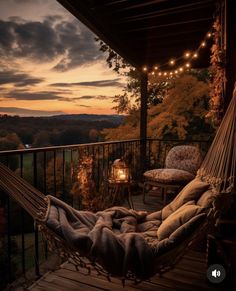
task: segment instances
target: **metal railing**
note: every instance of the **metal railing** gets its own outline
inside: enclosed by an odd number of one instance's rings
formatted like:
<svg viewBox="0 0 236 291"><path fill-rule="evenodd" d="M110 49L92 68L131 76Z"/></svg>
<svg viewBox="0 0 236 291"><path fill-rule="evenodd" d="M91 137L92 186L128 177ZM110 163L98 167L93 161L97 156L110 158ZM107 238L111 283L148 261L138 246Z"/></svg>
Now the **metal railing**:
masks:
<svg viewBox="0 0 236 291"><path fill-rule="evenodd" d="M129 166L133 180L139 181L142 173L140 172L140 140L128 140L122 141L94 143L74 145L37 148L0 152L0 162L2 162L45 194L53 195L73 205L73 197L71 190L78 179L78 168L84 156L90 156L93 160L93 178L98 192L107 190L104 185L108 178L111 165L114 160L126 156L129 160ZM18 206L7 196L1 193L0 198L0 210L5 208L5 216L7 223L5 223L5 233L2 237L3 243L1 244L6 254L5 259L5 276L7 283L15 280L17 276L25 275L27 270L34 265L36 277L40 275L39 265L41 261L48 258L48 254L47 245L42 242L41 237L37 230L33 226L33 221L24 210ZM141 157L146 160L146 168L163 167L166 155L170 148L178 144L193 144L199 146L204 156L210 143L206 141L166 140L154 139L148 139L146 142L146 157ZM0 275L4 276L1 272L1 265L0 268Z"/></svg>

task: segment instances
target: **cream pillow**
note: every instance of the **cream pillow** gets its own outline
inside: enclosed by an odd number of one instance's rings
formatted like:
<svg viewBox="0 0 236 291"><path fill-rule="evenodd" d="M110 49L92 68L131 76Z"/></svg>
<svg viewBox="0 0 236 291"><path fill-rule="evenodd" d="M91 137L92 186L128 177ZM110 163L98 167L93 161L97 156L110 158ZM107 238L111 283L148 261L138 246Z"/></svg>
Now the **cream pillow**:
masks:
<svg viewBox="0 0 236 291"><path fill-rule="evenodd" d="M160 241L164 239L169 237L175 230L187 222L192 218L202 212L203 212L203 208L197 205L196 206L194 201L190 201L183 205L177 210L164 220L160 226L157 231L157 236Z"/></svg>
<svg viewBox="0 0 236 291"><path fill-rule="evenodd" d="M196 178L187 184L175 198L173 201L162 209L162 220L165 220L169 215L175 211L181 206L187 202L192 200L197 201L202 194L202 193L206 191L210 186L208 183L204 182L197 178Z"/></svg>

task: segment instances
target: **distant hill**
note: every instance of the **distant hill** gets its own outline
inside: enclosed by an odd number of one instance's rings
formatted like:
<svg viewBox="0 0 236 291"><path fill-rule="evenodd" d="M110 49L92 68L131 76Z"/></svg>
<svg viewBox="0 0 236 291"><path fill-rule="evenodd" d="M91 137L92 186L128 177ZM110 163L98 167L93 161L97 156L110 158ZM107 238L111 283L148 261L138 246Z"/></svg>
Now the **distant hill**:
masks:
<svg viewBox="0 0 236 291"><path fill-rule="evenodd" d="M57 115L49 117L46 118L49 118L67 120L72 120L89 121L108 121L116 124L120 124L123 122L124 118L124 116L120 115L109 115L87 114L69 114L65 115Z"/></svg>

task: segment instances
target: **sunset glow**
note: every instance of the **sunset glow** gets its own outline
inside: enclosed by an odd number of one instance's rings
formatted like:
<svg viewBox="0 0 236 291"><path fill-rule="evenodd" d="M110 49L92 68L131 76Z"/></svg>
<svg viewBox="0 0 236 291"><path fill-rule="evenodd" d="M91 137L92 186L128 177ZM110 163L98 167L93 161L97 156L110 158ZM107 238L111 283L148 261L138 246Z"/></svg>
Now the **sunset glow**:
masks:
<svg viewBox="0 0 236 291"><path fill-rule="evenodd" d="M120 78L117 74L107 67L106 56L99 51L99 47L95 40L95 36L86 27L54 0L1 0L0 5L0 93L0 113L5 114L30 115L39 116L43 115L88 113L105 114L115 113L113 109L112 96L121 93L124 83L124 79Z"/></svg>

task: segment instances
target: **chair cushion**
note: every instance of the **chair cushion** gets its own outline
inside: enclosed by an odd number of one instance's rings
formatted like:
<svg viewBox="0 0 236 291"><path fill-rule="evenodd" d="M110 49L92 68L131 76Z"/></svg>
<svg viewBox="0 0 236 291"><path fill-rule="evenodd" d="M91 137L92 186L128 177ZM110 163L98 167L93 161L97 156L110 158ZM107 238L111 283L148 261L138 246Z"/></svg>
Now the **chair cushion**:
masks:
<svg viewBox="0 0 236 291"><path fill-rule="evenodd" d="M192 218L202 212L204 208L201 207L197 205L196 206L194 201L191 201L191 203L189 202L183 205L164 220L160 226L157 231L157 234L158 240L162 240L169 237L174 231L187 222Z"/></svg>
<svg viewBox="0 0 236 291"><path fill-rule="evenodd" d="M162 210L162 220L164 220L181 206L187 202L192 200L197 201L202 194L202 193L206 191L210 186L208 183L202 181L198 178L196 178L193 180L185 186L175 198L172 202L165 206Z"/></svg>
<svg viewBox="0 0 236 291"><path fill-rule="evenodd" d="M194 179L195 176L192 174L186 171L177 169L154 169L145 172L144 175L148 180L150 180L164 184L169 184L174 185L172 184L184 185L193 179Z"/></svg>
<svg viewBox="0 0 236 291"><path fill-rule="evenodd" d="M173 168L187 171L195 175L200 166L202 162L202 158L201 154L199 150L196 146L184 145L180 145L182 146L176 146L174 147L168 152L165 163L165 168Z"/></svg>

